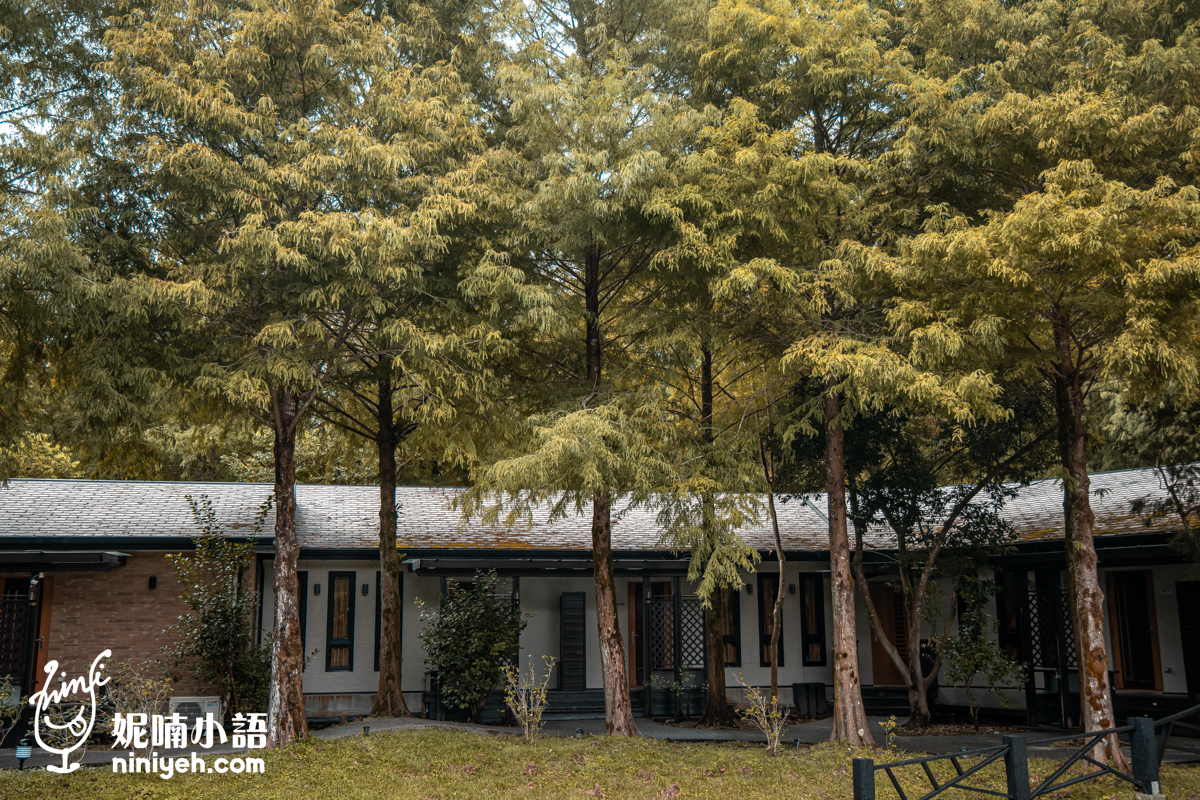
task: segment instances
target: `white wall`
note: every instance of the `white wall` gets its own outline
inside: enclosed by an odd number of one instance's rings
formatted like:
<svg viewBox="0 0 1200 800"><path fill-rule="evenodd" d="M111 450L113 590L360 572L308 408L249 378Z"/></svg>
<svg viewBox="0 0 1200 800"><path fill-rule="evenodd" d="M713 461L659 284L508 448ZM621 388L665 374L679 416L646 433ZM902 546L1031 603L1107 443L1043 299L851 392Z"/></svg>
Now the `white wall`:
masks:
<svg viewBox="0 0 1200 800"><path fill-rule="evenodd" d="M305 560L298 567L308 572L307 651L317 651L302 677L306 694L374 693L379 675L374 669L375 575L379 564L373 560L351 561ZM784 665L778 673L785 698L790 698L789 685L795 681L832 683L832 615L827 564L820 561L794 561L786 563L783 619ZM530 655L539 666L542 655L559 656L559 605L562 592L584 592L586 600L586 685L590 690L603 688L596 632L594 585L590 576L556 576L532 575L520 579L520 605L528 624L521 638L522 665ZM419 635L422 625L419 598L428 610L437 610L441 579L404 572L403 686L412 709L419 710L426 672ZM1174 581L1189 579L1187 565L1153 567L1153 574L1164 692L1186 693L1181 641ZM355 571L355 635L353 671L325 671L325 646L330 571ZM726 682L731 700L739 702L738 674L750 685L763 686L770 682L770 667L760 666L758 641L760 596L754 573L745 573L740 594L742 666L726 668ZM825 666L803 666L800 642L800 596L797 578L801 572L821 574L823 583L827 657ZM871 632L864 604L856 597L856 622L861 680L864 686L873 683ZM619 576L616 582L619 622L629 655L628 585L642 583L642 576ZM273 612L271 561L265 567L263 625L269 631ZM965 706L966 698L962 689L946 686L943 672L940 702ZM976 701L992 707L1004 705L999 697L979 688ZM1008 690L1009 706L1024 707L1023 685ZM777 564L765 560L761 565L762 572L776 572ZM321 596L313 594L316 583L322 586ZM684 582L685 596L695 591ZM363 583L368 584L368 595L360 593ZM746 593L745 585L754 585L754 593ZM1105 636L1111 629L1106 618ZM797 584L795 595L789 589Z"/></svg>
<svg viewBox="0 0 1200 800"><path fill-rule="evenodd" d="M1195 578L1190 565L1157 565L1151 569L1159 651L1161 660L1163 693L1185 694L1187 690L1175 583ZM1106 593L1104 635L1109 654L1113 652L1111 615L1114 609L1112 599L1107 596L1107 573L1125 570L1115 569L1100 569L1100 588ZM1148 567L1131 568L1143 570ZM1200 635L1200 631L1192 633Z"/></svg>

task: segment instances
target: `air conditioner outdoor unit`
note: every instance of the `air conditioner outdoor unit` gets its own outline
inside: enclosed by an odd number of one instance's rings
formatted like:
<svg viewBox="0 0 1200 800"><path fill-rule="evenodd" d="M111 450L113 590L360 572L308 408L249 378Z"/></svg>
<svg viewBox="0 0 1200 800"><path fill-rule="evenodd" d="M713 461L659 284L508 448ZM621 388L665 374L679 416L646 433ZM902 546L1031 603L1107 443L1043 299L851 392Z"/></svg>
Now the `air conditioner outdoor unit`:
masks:
<svg viewBox="0 0 1200 800"><path fill-rule="evenodd" d="M169 699L168 711L169 715L177 713L186 719L190 728L194 727L197 720L205 718L206 714L211 713L218 722L222 719L221 700L215 697L173 697Z"/></svg>

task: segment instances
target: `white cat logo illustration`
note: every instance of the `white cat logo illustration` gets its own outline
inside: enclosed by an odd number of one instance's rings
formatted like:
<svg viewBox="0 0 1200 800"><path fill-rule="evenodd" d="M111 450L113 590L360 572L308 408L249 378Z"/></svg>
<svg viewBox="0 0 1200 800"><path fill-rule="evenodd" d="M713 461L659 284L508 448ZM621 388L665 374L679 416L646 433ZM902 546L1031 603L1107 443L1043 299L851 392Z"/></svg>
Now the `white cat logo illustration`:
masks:
<svg viewBox="0 0 1200 800"><path fill-rule="evenodd" d="M111 650L104 650L92 663L87 676L74 678L52 691L47 690L58 669L58 661L51 660L44 667L46 678L45 687L31 696L28 702L35 704L34 735L37 744L45 751L61 755L63 761L62 766L48 765L47 770L60 773L69 773L80 767L80 763L69 763L69 755L87 741L94 726L97 708L96 689L109 683L109 677L100 678L101 660L111 657ZM56 705L77 693L88 695L88 700L81 703L75 716L64 724L57 724L41 717L50 705ZM64 749L51 747L44 742L41 736L41 725L56 731L68 731L75 740L74 744Z"/></svg>

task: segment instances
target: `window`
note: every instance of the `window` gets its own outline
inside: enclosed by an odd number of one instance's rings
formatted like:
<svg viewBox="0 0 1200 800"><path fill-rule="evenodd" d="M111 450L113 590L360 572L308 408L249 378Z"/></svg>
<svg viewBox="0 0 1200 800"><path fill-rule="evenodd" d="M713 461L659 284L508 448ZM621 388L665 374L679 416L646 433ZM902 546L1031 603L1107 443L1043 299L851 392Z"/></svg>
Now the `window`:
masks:
<svg viewBox="0 0 1200 800"><path fill-rule="evenodd" d="M805 666L825 666L827 662L826 657L826 650L823 577L819 574L801 574L799 578L800 586L800 594L802 663Z"/></svg>
<svg viewBox="0 0 1200 800"><path fill-rule="evenodd" d="M326 671L351 671L353 666L354 587L356 577L354 572L330 572L329 576L326 654Z"/></svg>
<svg viewBox="0 0 1200 800"><path fill-rule="evenodd" d="M763 574L758 574L760 653L760 665L764 667L770 666L770 643L772 635L773 612L779 585L779 576L775 574ZM783 616L781 612L781 627L777 650L777 662L780 667L784 666Z"/></svg>
<svg viewBox="0 0 1200 800"><path fill-rule="evenodd" d="M308 591L308 571L298 571L297 575L298 579L299 612L300 632L302 647L301 653L305 653Z"/></svg>
<svg viewBox="0 0 1200 800"><path fill-rule="evenodd" d="M740 593L736 587L726 587L721 590L724 596L723 609L722 629L725 652L725 666L741 667Z"/></svg>

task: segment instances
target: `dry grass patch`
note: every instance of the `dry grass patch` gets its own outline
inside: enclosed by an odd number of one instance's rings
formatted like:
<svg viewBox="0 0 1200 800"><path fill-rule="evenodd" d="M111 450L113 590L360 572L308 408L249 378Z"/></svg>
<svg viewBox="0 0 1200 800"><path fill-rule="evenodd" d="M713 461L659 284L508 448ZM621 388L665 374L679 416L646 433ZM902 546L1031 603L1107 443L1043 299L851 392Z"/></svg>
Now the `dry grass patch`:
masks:
<svg viewBox="0 0 1200 800"><path fill-rule="evenodd" d="M690 744L643 740L543 738L529 744L515 737L492 737L454 731L425 731L386 733L333 741L310 740L294 747L265 753L265 775L179 775L167 781L152 775L115 775L106 768L84 768L66 777L44 772L0 771L0 797L4 800L207 800L374 800L451 800L459 798L615 799L666 800L689 798L789 798L797 800L845 799L851 797L850 762L854 755L871 755L878 760L899 760L899 754L857 752L827 744L795 750L785 748L779 757L770 757L761 745ZM1200 800L1200 767L1173 768L1164 771L1164 787L1171 800ZM1069 797L1096 800L1106 797L1132 798L1129 787L1108 779L1102 784L1072 791ZM1033 762L1030 772L1048 775L1049 763ZM884 776L880 775L880 798L891 796ZM989 770L987 780L997 784L1003 777Z"/></svg>

